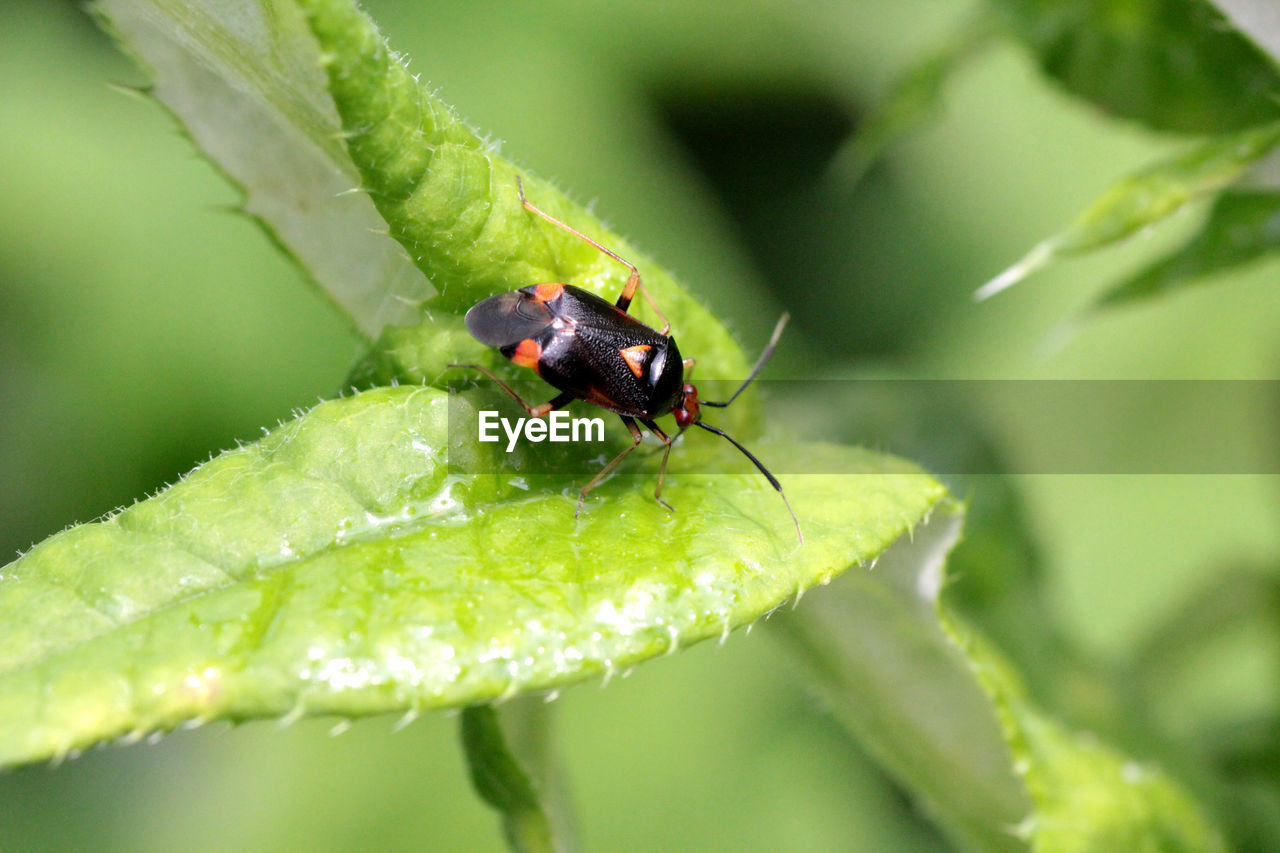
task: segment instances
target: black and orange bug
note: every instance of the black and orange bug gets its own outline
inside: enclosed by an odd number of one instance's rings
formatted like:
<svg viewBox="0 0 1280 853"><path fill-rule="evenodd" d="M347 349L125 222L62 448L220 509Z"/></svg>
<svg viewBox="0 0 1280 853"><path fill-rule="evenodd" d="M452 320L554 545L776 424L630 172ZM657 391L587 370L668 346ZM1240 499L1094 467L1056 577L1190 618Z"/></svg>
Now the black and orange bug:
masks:
<svg viewBox="0 0 1280 853"><path fill-rule="evenodd" d="M660 496L672 443L692 425L724 437L748 458L780 494L803 542L800 525L779 482L760 460L726 432L702 421L701 407L727 407L751 384L772 354L789 317L785 314L779 319L772 336L749 375L726 402L700 401L696 387L685 381L685 370L692 368L693 359L683 360L665 317L644 288L636 267L593 239L534 206L525 196L522 179L516 177L521 204L527 211L576 236L628 268L631 274L615 304L580 288L562 283L541 283L486 298L472 307L464 318L469 331L481 343L497 348L509 361L532 370L561 393L548 402L532 407L487 368L474 364L450 366L475 369L486 375L522 406L531 417L542 417L578 398L619 415L632 436L632 442L602 468L580 492L575 516L580 513L586 498L594 487L642 442L638 421L665 444L654 498L670 511L674 509ZM659 332L631 316L627 311L638 290L665 323ZM680 431L671 437L655 423L655 418L671 413Z"/></svg>

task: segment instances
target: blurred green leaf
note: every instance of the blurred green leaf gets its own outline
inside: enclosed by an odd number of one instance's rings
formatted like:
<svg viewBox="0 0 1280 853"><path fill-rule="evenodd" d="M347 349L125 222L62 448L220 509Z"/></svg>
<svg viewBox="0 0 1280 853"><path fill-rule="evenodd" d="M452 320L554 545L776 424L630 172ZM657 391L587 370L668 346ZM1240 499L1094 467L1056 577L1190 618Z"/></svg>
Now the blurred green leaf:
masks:
<svg viewBox="0 0 1280 853"><path fill-rule="evenodd" d="M982 394L966 383L920 383L904 375L888 378L882 369L872 376L856 375L841 383L787 383L793 394L773 400L782 411L822 412L830 419L813 432L840 441L857 441L913 460L937 474L952 493L965 499L965 532L947 559L947 573L957 581L944 587L945 603L976 624L1012 659L1040 697L1058 697L1080 685L1074 676L1081 668L1070 643L1059 628L1041 545L1032 531L1031 517L1004 451L993 435Z"/></svg>
<svg viewBox="0 0 1280 853"><path fill-rule="evenodd" d="M980 690L961 651L951 642L937 618L937 595L945 582L944 563L959 535L962 517L954 504L942 507L905 542L897 543L869 573L850 573L802 607L769 622L798 653L839 720L919 801L923 810L964 850L1014 851L1026 848L1008 829L1024 819L1032 806L1012 770L989 700Z"/></svg>
<svg viewBox="0 0 1280 853"><path fill-rule="evenodd" d="M967 657L980 684L992 699L1016 769L1035 807L1015 831L1033 850L1054 853L1061 851L1107 853L1118 850L1157 853L1226 851L1225 843L1185 791L1158 768L1130 759L1087 732L1073 732L1036 709L1026 696L1019 680L1000 655L963 624L952 618L947 625Z"/></svg>
<svg viewBox="0 0 1280 853"><path fill-rule="evenodd" d="M1280 62L1280 30L1276 26L1276 6L1271 0L1212 0L1213 4L1222 12L1236 29L1251 40L1275 62Z"/></svg>
<svg viewBox="0 0 1280 853"><path fill-rule="evenodd" d="M365 194L353 192L360 180L342 145L340 125L315 56L314 42L293 0L98 0L92 7L105 26L152 76L151 93L177 117L198 148L245 194L243 210L258 221L368 339L375 337L385 325L411 322L418 316L417 307L433 289L400 248L385 237L386 226Z"/></svg>
<svg viewBox="0 0 1280 853"><path fill-rule="evenodd" d="M1254 637L1259 648L1280 648L1280 577L1273 566L1238 563L1216 571L1184 595L1175 607L1133 644L1121 677L1130 710L1126 715L1128 725L1164 718L1164 728L1177 730L1183 743L1190 740L1183 726L1167 722L1205 680L1222 674L1221 660L1240 658L1239 649L1229 646L1244 637ZM1267 700L1260 713L1257 705L1224 702L1218 717L1200 712L1194 724L1196 769L1213 768L1200 782L1204 798L1213 804L1239 850L1270 850L1280 848L1280 743L1274 701ZM1187 762L1187 751L1170 750L1170 758ZM1260 693L1269 694L1268 686L1258 686ZM1220 683L1214 683L1213 693L1223 690Z"/></svg>
<svg viewBox="0 0 1280 853"><path fill-rule="evenodd" d="M1114 184L1061 231L1037 245L1021 260L981 287L974 298L985 299L1013 285L1050 262L1063 256L1084 253L1121 240L1172 215L1194 200L1215 194L1236 182L1252 167L1272 152L1280 141L1280 122L1209 140L1189 152L1147 168Z"/></svg>
<svg viewBox="0 0 1280 853"><path fill-rule="evenodd" d="M1219 808L1226 813L1237 850L1271 851L1280 847L1280 715L1273 710L1268 713L1248 719L1234 720L1210 730L1201 748L1228 784Z"/></svg>
<svg viewBox="0 0 1280 853"><path fill-rule="evenodd" d="M957 539L959 519L943 509L879 559L873 574L847 573L816 601L771 622L797 648L840 720L920 801L925 811L963 848L977 850L1100 851L1123 850L1220 850L1223 843L1182 788L1159 770L1137 763L1088 734L1076 734L1032 705L1008 661L939 600L939 594L948 584L947 554ZM1058 676L1075 675L1059 668Z"/></svg>
<svg viewBox="0 0 1280 853"><path fill-rule="evenodd" d="M1266 256L1280 248L1280 193L1236 190L1227 190L1216 199L1201 230L1179 249L1154 263L1110 289L1098 300L1097 307L1112 307L1163 295L1203 282L1211 275Z"/></svg>
<svg viewBox="0 0 1280 853"><path fill-rule="evenodd" d="M1269 59L1224 21L1216 9L1204 0L994 0L1016 33L1031 47L1043 69L1075 94L1118 116L1135 119L1157 129L1194 133L1222 133L1274 120L1280 115L1274 96L1280 89L1280 76Z"/></svg>

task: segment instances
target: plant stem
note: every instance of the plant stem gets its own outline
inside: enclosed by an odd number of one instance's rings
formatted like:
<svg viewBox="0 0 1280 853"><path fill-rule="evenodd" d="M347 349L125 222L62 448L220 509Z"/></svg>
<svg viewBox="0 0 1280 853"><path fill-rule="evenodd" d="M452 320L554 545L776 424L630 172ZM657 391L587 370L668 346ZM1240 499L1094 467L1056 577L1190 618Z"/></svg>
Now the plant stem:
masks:
<svg viewBox="0 0 1280 853"><path fill-rule="evenodd" d="M477 705L466 708L461 715L460 733L473 785L482 798L499 812L509 847L518 853L565 853L573 848L571 827L562 784L556 769L549 740L550 706L539 697L533 696L514 700L504 705L500 711L492 705Z"/></svg>

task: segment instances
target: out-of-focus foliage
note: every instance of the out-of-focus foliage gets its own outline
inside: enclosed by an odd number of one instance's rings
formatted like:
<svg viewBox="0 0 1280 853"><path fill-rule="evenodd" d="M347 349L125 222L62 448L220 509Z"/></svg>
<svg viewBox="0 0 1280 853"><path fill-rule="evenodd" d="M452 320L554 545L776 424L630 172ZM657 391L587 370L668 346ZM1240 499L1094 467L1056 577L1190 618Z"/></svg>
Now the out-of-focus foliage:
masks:
<svg viewBox="0 0 1280 853"><path fill-rule="evenodd" d="M1140 4L1124 0L993 0L1015 32L1030 45L1043 70L1075 94L1120 117L1138 120L1156 129L1192 133L1221 133L1279 119L1280 110L1273 99L1280 77L1271 61L1248 39L1229 26L1209 0L1149 0Z"/></svg>
<svg viewBox="0 0 1280 853"><path fill-rule="evenodd" d="M1116 285L1102 296L1099 305L1105 307L1163 295L1188 284L1201 283L1214 274L1266 256L1280 247L1280 194L1267 191L1232 189L1217 196L1199 232L1178 250L1154 262Z"/></svg>
<svg viewBox="0 0 1280 853"><path fill-rule="evenodd" d="M1068 227L1043 240L1022 259L980 288L976 295L983 299L1007 288L1057 258L1094 251L1158 223L1201 197L1216 199L1198 235L1145 270L1114 286L1097 304L1103 308L1159 295L1198 282L1208 275L1265 256L1274 250L1277 237L1267 198L1276 185L1277 110L1276 93L1280 88L1276 42L1261 33L1275 17L1245 1L1221 3L1225 11L1254 30L1236 31L1209 0L1170 0L1141 4L1110 0L1086 3L997 0L1016 31L1028 43L1047 72L1063 82L1071 91L1107 110L1157 129L1203 134L1208 138L1192 151L1140 171L1114 184L1078 215Z"/></svg>
<svg viewBox="0 0 1280 853"><path fill-rule="evenodd" d="M1065 228L1037 245L1026 257L978 290L975 297L982 299L998 293L1044 265L1060 257L1087 253L1120 241L1181 211L1187 204L1224 193L1252 169L1260 171L1266 169L1266 159L1280 142L1280 122L1210 139L1193 150L1145 169L1115 184L1085 209ZM1230 265L1267 250L1266 228L1242 231L1237 224L1235 241L1244 244L1234 253L1218 258L1217 266ZM1212 266L1208 247L1194 241L1180 253L1206 266Z"/></svg>

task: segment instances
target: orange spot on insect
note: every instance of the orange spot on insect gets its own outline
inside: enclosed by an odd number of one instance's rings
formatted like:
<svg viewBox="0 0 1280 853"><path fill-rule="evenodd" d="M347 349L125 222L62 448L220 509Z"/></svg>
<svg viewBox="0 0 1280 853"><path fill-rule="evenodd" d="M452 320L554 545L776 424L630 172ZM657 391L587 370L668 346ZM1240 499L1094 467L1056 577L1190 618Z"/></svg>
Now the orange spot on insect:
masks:
<svg viewBox="0 0 1280 853"><path fill-rule="evenodd" d="M540 302L545 302L552 301L558 298L562 295L565 286L561 283L552 282L537 284L535 290L535 298Z"/></svg>
<svg viewBox="0 0 1280 853"><path fill-rule="evenodd" d="M511 361L519 366L536 369L542 354L542 347L536 340L526 338L519 343L510 357Z"/></svg>
<svg viewBox="0 0 1280 853"><path fill-rule="evenodd" d="M651 346L646 344L642 344L626 348L619 351L631 372L636 378L640 378L643 372L644 364L644 353L650 350Z"/></svg>

